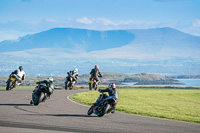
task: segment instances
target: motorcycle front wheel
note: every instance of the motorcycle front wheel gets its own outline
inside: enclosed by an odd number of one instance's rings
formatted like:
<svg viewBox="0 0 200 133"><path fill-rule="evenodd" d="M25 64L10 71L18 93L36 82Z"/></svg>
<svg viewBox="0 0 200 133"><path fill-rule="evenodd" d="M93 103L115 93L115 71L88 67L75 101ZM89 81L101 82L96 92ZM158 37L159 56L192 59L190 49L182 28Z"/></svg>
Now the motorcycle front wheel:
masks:
<svg viewBox="0 0 200 133"><path fill-rule="evenodd" d="M91 115L93 112L93 108L91 106L87 113L89 115Z"/></svg>
<svg viewBox="0 0 200 133"><path fill-rule="evenodd" d="M69 87L69 82L68 80L66 84L65 82L65 89L66 91Z"/></svg>
<svg viewBox="0 0 200 133"><path fill-rule="evenodd" d="M67 90L67 87L68 89L66 82L65 84L65 90Z"/></svg>
<svg viewBox="0 0 200 133"><path fill-rule="evenodd" d="M12 81L8 81L7 84L6 89L7 91L10 90L10 87L12 83Z"/></svg>
<svg viewBox="0 0 200 133"><path fill-rule="evenodd" d="M69 90L72 90L73 86L72 83L69 83Z"/></svg>
<svg viewBox="0 0 200 133"><path fill-rule="evenodd" d="M7 83L6 90L10 90L14 88L15 86L15 81L13 81L9 80Z"/></svg>
<svg viewBox="0 0 200 133"><path fill-rule="evenodd" d="M107 103L102 106L104 106L102 110L98 113L98 116L101 117L105 115L110 107L110 104Z"/></svg>
<svg viewBox="0 0 200 133"><path fill-rule="evenodd" d="M38 95L35 93L33 93L32 96L32 100L34 105L37 106L39 103L40 99L40 95Z"/></svg>
<svg viewBox="0 0 200 133"><path fill-rule="evenodd" d="M92 85L93 84L89 83L89 90L92 90Z"/></svg>

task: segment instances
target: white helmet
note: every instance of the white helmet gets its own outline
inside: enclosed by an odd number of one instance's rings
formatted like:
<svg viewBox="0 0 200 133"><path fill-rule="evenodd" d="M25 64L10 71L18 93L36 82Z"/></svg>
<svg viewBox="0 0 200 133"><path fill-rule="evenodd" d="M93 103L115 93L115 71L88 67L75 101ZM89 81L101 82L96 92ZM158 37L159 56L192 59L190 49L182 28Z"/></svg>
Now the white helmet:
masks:
<svg viewBox="0 0 200 133"><path fill-rule="evenodd" d="M99 69L99 66L97 65L96 64L94 68L96 69Z"/></svg>
<svg viewBox="0 0 200 133"><path fill-rule="evenodd" d="M111 83L111 85L110 83L108 87L111 88L116 88L116 87L115 83Z"/></svg>
<svg viewBox="0 0 200 133"><path fill-rule="evenodd" d="M53 82L53 79L54 78L50 77L46 80L51 81Z"/></svg>
<svg viewBox="0 0 200 133"><path fill-rule="evenodd" d="M78 73L78 69L76 68L73 70Z"/></svg>

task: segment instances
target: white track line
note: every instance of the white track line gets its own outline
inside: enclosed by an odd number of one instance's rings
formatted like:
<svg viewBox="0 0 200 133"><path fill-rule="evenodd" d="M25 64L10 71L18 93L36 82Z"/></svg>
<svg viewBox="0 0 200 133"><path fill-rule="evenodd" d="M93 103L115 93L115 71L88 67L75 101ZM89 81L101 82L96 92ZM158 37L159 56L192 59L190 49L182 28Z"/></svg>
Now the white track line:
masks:
<svg viewBox="0 0 200 133"><path fill-rule="evenodd" d="M67 99L72 102L79 105L86 107L90 107L90 106L82 104L81 104L70 99L71 95L67 96ZM72 95L74 95L73 93Z"/></svg>

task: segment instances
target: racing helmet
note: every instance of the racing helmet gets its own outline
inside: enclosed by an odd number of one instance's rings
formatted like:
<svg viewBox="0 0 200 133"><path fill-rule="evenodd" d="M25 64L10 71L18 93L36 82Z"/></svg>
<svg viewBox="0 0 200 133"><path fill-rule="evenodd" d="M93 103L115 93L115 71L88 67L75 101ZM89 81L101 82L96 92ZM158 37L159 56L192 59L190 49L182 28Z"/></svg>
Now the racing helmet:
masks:
<svg viewBox="0 0 200 133"><path fill-rule="evenodd" d="M95 65L94 69L95 67L95 69L99 69L98 65Z"/></svg>
<svg viewBox="0 0 200 133"><path fill-rule="evenodd" d="M22 71L23 71L23 67L21 66L19 66L19 70Z"/></svg>
<svg viewBox="0 0 200 133"><path fill-rule="evenodd" d="M53 82L53 78L51 77L50 77L46 80Z"/></svg>
<svg viewBox="0 0 200 133"><path fill-rule="evenodd" d="M110 83L108 87L111 88L116 88L116 87L115 83L111 83L111 85Z"/></svg>
<svg viewBox="0 0 200 133"><path fill-rule="evenodd" d="M76 68L73 70L78 73L78 69Z"/></svg>

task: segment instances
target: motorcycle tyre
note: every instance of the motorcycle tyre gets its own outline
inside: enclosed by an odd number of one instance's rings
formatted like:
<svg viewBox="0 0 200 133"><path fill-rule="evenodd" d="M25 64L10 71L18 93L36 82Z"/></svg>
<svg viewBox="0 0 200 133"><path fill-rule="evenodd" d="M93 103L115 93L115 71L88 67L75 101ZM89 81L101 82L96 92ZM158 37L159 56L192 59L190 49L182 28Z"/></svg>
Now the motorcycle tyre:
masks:
<svg viewBox="0 0 200 133"><path fill-rule="evenodd" d="M97 90L97 85L95 85L94 89Z"/></svg>
<svg viewBox="0 0 200 133"><path fill-rule="evenodd" d="M92 87L95 88L96 84L96 82L93 82Z"/></svg>
<svg viewBox="0 0 200 133"><path fill-rule="evenodd" d="M37 106L39 104L41 95L42 94L38 95L34 93L32 95L32 100L34 105Z"/></svg>
<svg viewBox="0 0 200 133"><path fill-rule="evenodd" d="M101 117L105 115L110 107L110 104L106 103L104 106L104 109L100 112L98 113L98 117Z"/></svg>
<svg viewBox="0 0 200 133"><path fill-rule="evenodd" d="M72 89L70 85L70 81L67 81L67 86L69 89L70 91Z"/></svg>
<svg viewBox="0 0 200 133"><path fill-rule="evenodd" d="M68 84L69 90L72 90L73 86L72 87L72 82L68 81Z"/></svg>
<svg viewBox="0 0 200 133"><path fill-rule="evenodd" d="M33 100L31 100L30 102L31 106L33 104Z"/></svg>
<svg viewBox="0 0 200 133"><path fill-rule="evenodd" d="M87 113L89 115L91 115L93 112L93 108L91 106Z"/></svg>
<svg viewBox="0 0 200 133"><path fill-rule="evenodd" d="M89 83L89 90L92 90L92 85L93 84Z"/></svg>
<svg viewBox="0 0 200 133"><path fill-rule="evenodd" d="M12 83L12 81L8 81L7 84L6 88L7 92L9 90L11 90L10 87Z"/></svg>
<svg viewBox="0 0 200 133"><path fill-rule="evenodd" d="M67 88L67 83L65 83L65 90L67 90L68 86Z"/></svg>

